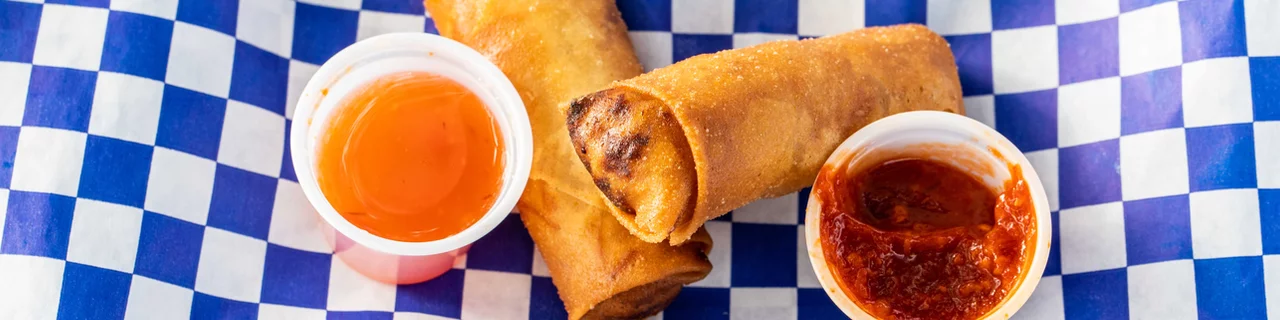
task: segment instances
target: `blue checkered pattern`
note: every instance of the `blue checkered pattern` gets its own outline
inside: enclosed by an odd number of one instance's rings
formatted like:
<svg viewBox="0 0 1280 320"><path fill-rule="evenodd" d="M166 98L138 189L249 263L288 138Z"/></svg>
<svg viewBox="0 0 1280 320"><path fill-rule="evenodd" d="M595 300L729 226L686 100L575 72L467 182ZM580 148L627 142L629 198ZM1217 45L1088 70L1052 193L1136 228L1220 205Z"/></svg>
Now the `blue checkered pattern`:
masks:
<svg viewBox="0 0 1280 320"><path fill-rule="evenodd" d="M39 0L0 3L0 250L0 319L340 318L373 319L473 318L492 319L553 319L566 317L546 268L518 218L513 215L473 247L471 254L440 278L417 285L389 286L364 279L331 255L293 173L285 132L298 94L317 67L343 47L370 36L393 31L434 32L433 23L418 0ZM819 0L619 0L640 60L650 69L700 54L773 40L814 37L869 26L914 22L925 24L946 37L957 59L968 114L1007 135L1030 158L1049 192L1054 230L1048 267L1036 293L1017 317L1029 319L1194 318L1235 319L1280 318L1280 18L1280 1L1047 0L897 1ZM685 289L661 317L672 319L703 318L825 319L843 317L818 286L804 251L802 224L807 192L757 202L706 224L716 243L711 275Z"/></svg>

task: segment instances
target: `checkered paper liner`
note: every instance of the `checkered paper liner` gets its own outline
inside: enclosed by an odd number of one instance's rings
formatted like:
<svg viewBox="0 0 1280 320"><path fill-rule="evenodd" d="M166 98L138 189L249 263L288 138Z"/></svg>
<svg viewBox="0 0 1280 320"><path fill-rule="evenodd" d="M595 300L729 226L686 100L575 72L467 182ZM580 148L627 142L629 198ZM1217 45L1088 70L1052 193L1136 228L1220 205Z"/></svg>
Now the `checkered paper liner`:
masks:
<svg viewBox="0 0 1280 320"><path fill-rule="evenodd" d="M0 209L0 319L92 318L170 319L179 318L557 319L566 317L545 266L517 216L510 216L449 272L424 284L393 286L371 282L332 257L316 226L318 219L301 194L287 151L291 109L306 81L328 57L357 40L394 31L434 32L433 22L417 0L50 0L0 3ZM885 1L829 0L622 0L618 3L641 61L650 69L700 54L778 39L808 38L868 26L918 22L946 36L957 59L968 115L996 128L1022 149L1040 174L1050 198L1054 231L1048 266L1036 293L1016 317L1028 319L1179 318L1280 318L1280 222L1280 12L1278 1L1039 0ZM804 251L802 207L809 195L803 192L756 202L706 224L717 245L711 255L715 267L707 278L686 288L660 318L810 319L843 317L818 286Z"/></svg>

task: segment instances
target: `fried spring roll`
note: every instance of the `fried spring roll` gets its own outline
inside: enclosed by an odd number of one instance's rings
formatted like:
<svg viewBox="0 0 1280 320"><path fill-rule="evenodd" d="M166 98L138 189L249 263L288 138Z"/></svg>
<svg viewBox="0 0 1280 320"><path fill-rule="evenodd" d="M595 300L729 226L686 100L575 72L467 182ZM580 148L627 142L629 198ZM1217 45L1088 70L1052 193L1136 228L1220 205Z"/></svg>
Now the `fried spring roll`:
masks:
<svg viewBox="0 0 1280 320"><path fill-rule="evenodd" d="M770 42L756 46L697 56L628 80L624 80L573 101L567 110L567 125L574 148L621 223L639 237L650 242L668 241L677 245L688 241L704 222L757 199L785 195L811 184L825 159L845 139L864 125L891 114L915 110L941 110L963 114L962 95L954 60L945 40L921 25L902 25L883 28L869 28L812 40Z"/></svg>
<svg viewBox="0 0 1280 320"><path fill-rule="evenodd" d="M426 5L442 35L464 43L489 57L510 79L521 95L530 118L535 144L533 164L530 180L517 206L522 219L544 259L571 319L586 318L639 318L657 313L672 301L683 285L702 279L712 268L706 256L712 245L706 231L699 231L693 241L678 246L645 242L633 236L612 217L606 202L573 152L566 129L561 106L573 98L603 87L614 81L639 75L642 70L634 54L622 20L612 0L534 1L500 0L426 0Z"/></svg>

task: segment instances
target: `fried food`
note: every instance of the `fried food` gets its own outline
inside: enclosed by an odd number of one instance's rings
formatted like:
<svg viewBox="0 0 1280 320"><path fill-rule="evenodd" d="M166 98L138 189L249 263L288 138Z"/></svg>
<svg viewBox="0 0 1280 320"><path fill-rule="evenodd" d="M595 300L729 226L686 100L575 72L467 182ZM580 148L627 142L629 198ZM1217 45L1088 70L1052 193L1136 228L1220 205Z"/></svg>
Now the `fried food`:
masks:
<svg viewBox="0 0 1280 320"><path fill-rule="evenodd" d="M919 24L869 28L817 39L769 42L760 45L698 56L613 85L573 101L566 111L569 134L576 152L597 186L605 194L614 215L631 232L645 241L678 244L688 242L705 222L757 199L788 194L811 184L828 155L852 133L871 122L892 114L915 110L936 110L963 113L962 96L955 63L946 40Z"/></svg>
<svg viewBox="0 0 1280 320"><path fill-rule="evenodd" d="M705 277L711 267L706 255L712 246L706 231L697 231L692 240L677 246L646 242L634 236L611 216L608 205L573 152L566 129L561 106L573 98L603 87L614 81L639 75L642 70L633 51L622 20L613 0L526 1L522 0L426 0L426 5L442 35L466 44L485 55L503 71L520 93L529 114L535 146L532 173L518 206L523 221L545 261L571 319L586 318L637 318L656 314L673 300L682 286Z"/></svg>

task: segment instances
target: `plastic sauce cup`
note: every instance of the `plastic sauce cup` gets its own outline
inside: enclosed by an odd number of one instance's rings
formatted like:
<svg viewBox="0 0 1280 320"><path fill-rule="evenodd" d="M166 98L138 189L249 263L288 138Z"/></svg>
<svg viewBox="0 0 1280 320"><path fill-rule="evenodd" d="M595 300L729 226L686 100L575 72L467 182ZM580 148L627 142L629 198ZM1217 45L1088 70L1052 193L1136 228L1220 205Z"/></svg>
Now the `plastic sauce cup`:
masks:
<svg viewBox="0 0 1280 320"><path fill-rule="evenodd" d="M524 189L532 164L532 136L529 122L522 100L511 83L497 67L476 51L450 39L423 33L392 33L369 38L343 49L321 66L307 84L298 101L290 130L290 151L297 178L308 200L324 221L323 232L336 255L355 271L380 282L402 284L423 282L446 272L453 266L457 257L463 255L473 243L496 227L509 213ZM384 75L408 71L424 71L454 80L473 92L480 98L499 127L505 148L501 189L493 205L477 222L458 233L439 240L423 242L405 242L379 237L357 227L338 213L320 190L315 174L318 144L325 135L329 118L344 99L366 84Z"/></svg>
<svg viewBox="0 0 1280 320"><path fill-rule="evenodd" d="M1036 219L1036 243L1030 266L1021 276L1021 282L983 318L988 319L1007 319L1024 305L1040 281L1047 259L1052 232L1049 203L1040 179L1027 159L1008 139L984 124L960 115L935 111L916 111L893 115L874 122L858 131L842 143L827 160L826 165L846 165L841 169L862 167L886 160L885 155L903 153L920 154L909 151L915 148L936 148L944 145L948 151L928 160L940 161L969 172L993 190L1002 191L1004 181L1010 178L1009 164L1017 164L1029 188ZM809 258L820 283L834 303L848 316L854 319L875 319L871 315L859 307L842 288L833 274L824 255L820 232L822 199L815 195L809 197L806 211L805 238ZM978 170L970 169L974 164L994 169ZM956 152L963 153L958 158Z"/></svg>

